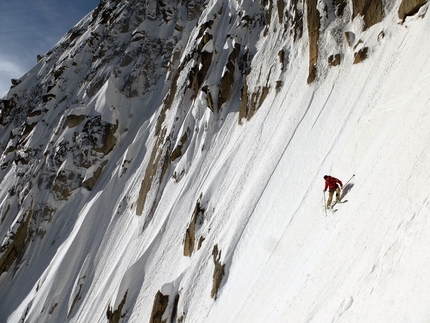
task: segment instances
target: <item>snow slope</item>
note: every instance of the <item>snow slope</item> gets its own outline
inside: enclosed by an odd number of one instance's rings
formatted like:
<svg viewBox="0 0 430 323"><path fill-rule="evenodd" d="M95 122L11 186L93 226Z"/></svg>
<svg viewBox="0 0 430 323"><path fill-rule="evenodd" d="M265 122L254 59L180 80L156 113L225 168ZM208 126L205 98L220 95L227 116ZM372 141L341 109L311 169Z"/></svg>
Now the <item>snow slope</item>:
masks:
<svg viewBox="0 0 430 323"><path fill-rule="evenodd" d="M157 144L156 127L161 111L135 116L121 136L94 190L77 189L67 203L58 204L59 211L47 226L46 237L35 239L21 263L0 277L0 322L106 322L114 310L120 308L120 322L149 322L157 292L170 296L162 319L174 322L426 322L430 316L429 302L430 278L427 268L430 258L429 188L430 102L430 18L425 13L428 5L401 25L393 9L384 21L359 34L371 51L369 58L358 64L352 64L354 51L345 44L343 61L338 67L322 68L317 82L307 85L308 62L306 37L290 47L292 59L285 74L275 68L269 78L270 90L262 105L250 120L238 123L239 101L232 100L230 108L213 114L203 94L194 98L176 95L163 123L168 129L175 128L179 139L188 127L193 135L182 156L169 165L169 176L160 185L161 193L153 187L147 200L159 200L152 214L146 204L140 217L136 213L140 188L149 162L152 145ZM125 98L118 93L116 81L111 78L83 108L113 120L115 113L110 107L119 103L137 115L141 98ZM336 212L324 210L322 177L329 173L345 182L356 174L344 191L345 203L336 205ZM251 35L257 49L255 60L265 73L273 67L273 59L278 53L280 33L274 31L263 38ZM184 239L197 203L202 212L197 212L195 237L204 237L200 248L194 246L191 256L184 256ZM211 297L214 271L217 262L225 266L221 285L215 297ZM320 39L320 47L329 52L333 45L327 36ZM360 22L358 17L344 28L358 31ZM248 80L250 88L260 80L256 72ZM339 27L332 23L324 35ZM282 81L282 88L275 90L275 81ZM218 33L227 32L220 23ZM210 75L221 74L215 67ZM237 87L233 96L241 96ZM2 179L7 184L10 174ZM8 198L3 190L2 200Z"/></svg>

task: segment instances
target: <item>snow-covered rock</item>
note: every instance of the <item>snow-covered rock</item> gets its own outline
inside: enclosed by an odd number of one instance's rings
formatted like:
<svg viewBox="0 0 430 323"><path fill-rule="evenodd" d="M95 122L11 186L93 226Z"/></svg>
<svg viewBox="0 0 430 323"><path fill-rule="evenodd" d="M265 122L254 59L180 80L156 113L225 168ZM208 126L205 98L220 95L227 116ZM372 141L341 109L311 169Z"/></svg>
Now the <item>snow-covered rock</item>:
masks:
<svg viewBox="0 0 430 323"><path fill-rule="evenodd" d="M428 187L430 74L430 25L427 0L329 1L302 0L282 1L172 1L102 0L97 8L78 23L22 77L0 101L0 314L0 322L383 322L427 322L430 281L427 271L430 222L425 219L430 210ZM329 173L347 182L343 193L346 203L337 205L333 212L324 209L323 176Z"/></svg>

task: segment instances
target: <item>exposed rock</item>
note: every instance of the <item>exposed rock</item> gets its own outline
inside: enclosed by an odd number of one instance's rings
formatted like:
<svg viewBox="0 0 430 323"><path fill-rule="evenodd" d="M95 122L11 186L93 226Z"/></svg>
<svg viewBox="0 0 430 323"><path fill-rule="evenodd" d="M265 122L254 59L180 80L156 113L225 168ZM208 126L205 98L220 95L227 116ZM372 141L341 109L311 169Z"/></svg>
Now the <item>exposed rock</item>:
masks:
<svg viewBox="0 0 430 323"><path fill-rule="evenodd" d="M78 293L76 294L72 303L72 305L68 313L67 317L71 317L70 316L72 313L74 308L77 303L81 298L81 293L83 284L80 284L79 287Z"/></svg>
<svg viewBox="0 0 430 323"><path fill-rule="evenodd" d="M68 128L72 128L77 126L83 122L85 120L86 116L84 115L68 115L67 118L67 124Z"/></svg>
<svg viewBox="0 0 430 323"><path fill-rule="evenodd" d="M333 66L337 66L340 65L341 60L341 56L340 54L336 54L334 55L330 55L328 59L328 64L333 67Z"/></svg>
<svg viewBox="0 0 430 323"><path fill-rule="evenodd" d="M33 123L27 124L28 123L24 124L22 134L21 132L21 137L25 137L26 136L30 133L31 133L34 128L35 128L36 124L37 123Z"/></svg>
<svg viewBox="0 0 430 323"><path fill-rule="evenodd" d="M90 80L90 82L86 88L86 94L90 97L92 97L96 95L97 93L105 83L107 80L107 76L98 76L94 78Z"/></svg>
<svg viewBox="0 0 430 323"><path fill-rule="evenodd" d="M241 93L241 103L239 111L238 119L238 123L240 124L242 119L245 118L247 118L249 109L248 94L248 87L246 77L244 78L244 82Z"/></svg>
<svg viewBox="0 0 430 323"><path fill-rule="evenodd" d="M32 117L40 116L43 112L40 110L36 110L32 111L30 114L29 112L28 118L34 118Z"/></svg>
<svg viewBox="0 0 430 323"><path fill-rule="evenodd" d="M56 208L50 206L49 204L43 202L41 203L36 203L33 209L30 225L31 227L30 232L35 232L38 236L43 237L46 232L45 224L51 222L57 210Z"/></svg>
<svg viewBox="0 0 430 323"><path fill-rule="evenodd" d="M268 94L270 89L270 85L268 84L270 77L271 69L268 74L265 86L258 87L257 91L252 93L248 93L248 87L246 79L245 77L244 84L242 91L240 109L239 114L239 124L243 118L247 118L247 120L250 120L254 114L261 106L264 102ZM261 77L261 70L260 75Z"/></svg>
<svg viewBox="0 0 430 323"><path fill-rule="evenodd" d="M208 106L208 107L213 113L217 112L218 109L217 108L215 105L210 89L211 88L207 85L206 85L202 87L202 92L206 94L206 99Z"/></svg>
<svg viewBox="0 0 430 323"><path fill-rule="evenodd" d="M86 122L82 130L84 135L81 138L82 141L91 145L96 152L100 152L106 155L111 151L116 144L117 139L114 135L118 127L118 121L115 125L102 121L100 116L98 116L90 119Z"/></svg>
<svg viewBox="0 0 430 323"><path fill-rule="evenodd" d="M203 51L204 46L210 42L208 41L212 41L213 37L210 33L205 33L201 39L197 47L199 60L200 64L196 64L193 70L193 79L190 85L194 83L194 87L198 90L202 85L205 79L212 62L213 52L207 51Z"/></svg>
<svg viewBox="0 0 430 323"><path fill-rule="evenodd" d="M269 88L264 87L263 89L262 89L265 95L263 95L262 95L260 91L256 92L250 94L250 99L248 99L248 95L245 91L246 88L247 90L246 83L245 85L242 93L241 110L240 108L239 119L239 124L244 116L247 120L250 120L258 108L260 107L264 100L266 95L267 95Z"/></svg>
<svg viewBox="0 0 430 323"><path fill-rule="evenodd" d="M69 39L70 43L74 41L76 39L80 37L84 32L85 31L78 29L74 28L69 31Z"/></svg>
<svg viewBox="0 0 430 323"><path fill-rule="evenodd" d="M63 66L59 68L54 71L54 79L58 79L63 73L67 68L67 66Z"/></svg>
<svg viewBox="0 0 430 323"><path fill-rule="evenodd" d="M11 118L11 112L16 108L17 102L17 97L15 96L5 100L0 100L0 112L1 110L0 117L0 125L4 125L8 124Z"/></svg>
<svg viewBox="0 0 430 323"><path fill-rule="evenodd" d="M47 94L42 97L42 101L43 103L47 103L47 102L56 98L56 95L54 94Z"/></svg>
<svg viewBox="0 0 430 323"><path fill-rule="evenodd" d="M9 270L14 263L24 254L26 247L30 239L29 232L29 225L32 215L32 209L29 209L24 215L21 223L15 233L7 242L3 242L0 251L2 255L0 259L0 274Z"/></svg>
<svg viewBox="0 0 430 323"><path fill-rule="evenodd" d="M170 319L170 322L176 322L177 315L178 309L178 307L180 296L181 295L177 294L174 300L173 305L172 311Z"/></svg>
<svg viewBox="0 0 430 323"><path fill-rule="evenodd" d="M170 159L172 162L174 161L181 156L182 156L182 151L183 147L186 142L188 138L188 132L190 131L189 128L188 128L186 132L181 137L179 145L174 149L170 155Z"/></svg>
<svg viewBox="0 0 430 323"><path fill-rule="evenodd" d="M151 217L154 210L157 204L160 185L167 171L167 169L170 164L170 139L166 137L166 128L161 131L157 131L157 140L153 147L145 174L140 187L136 210L136 215L142 215L147 199L147 195L153 187L157 193L155 197L152 201L152 206L150 207L148 215ZM165 108L158 121L158 125L161 127L165 117Z"/></svg>
<svg viewBox="0 0 430 323"><path fill-rule="evenodd" d="M317 9L317 0L306 0L307 10L308 31L309 37L309 71L307 81L308 84L312 83L315 79L317 73L316 64L318 60L318 44L320 24L320 17L319 13Z"/></svg>
<svg viewBox="0 0 430 323"><path fill-rule="evenodd" d="M166 321L167 320L162 320L162 317L167 307L169 299L169 295L164 295L159 291L158 291L155 297L151 314L149 322L152 323L165 323Z"/></svg>
<svg viewBox="0 0 430 323"><path fill-rule="evenodd" d="M57 307L58 305L58 303L55 303L51 308L49 312L50 315L52 315Z"/></svg>
<svg viewBox="0 0 430 323"><path fill-rule="evenodd" d="M130 56L130 54L126 54L122 59L120 63L120 67L124 67L129 65L134 62L134 60L137 58L135 57Z"/></svg>
<svg viewBox="0 0 430 323"><path fill-rule="evenodd" d="M123 76L123 83L119 90L128 97L134 97L145 94L147 92L158 83L162 74L161 73L160 67L167 67L169 61L172 54L172 51L176 43L174 38L168 42L163 38L153 37L146 35L136 45L136 52L126 53L123 55L128 55L135 56L133 63L128 65L126 71L126 75ZM109 79L107 75L104 79L105 80ZM125 60L124 64L128 62Z"/></svg>
<svg viewBox="0 0 430 323"><path fill-rule="evenodd" d="M284 50L283 49L279 51L278 54L279 59L281 66L282 71L285 71L286 67L285 64L286 58L286 54Z"/></svg>
<svg viewBox="0 0 430 323"><path fill-rule="evenodd" d="M198 246L197 245L197 250L200 250L204 241L205 241L205 237L203 236L202 235L199 239Z"/></svg>
<svg viewBox="0 0 430 323"><path fill-rule="evenodd" d="M119 323L119 322L122 317L122 310L125 304L127 298L128 290L124 295L124 296L121 302L116 310L112 311L112 308L110 304L109 303L108 308L106 312L107 318L109 321L109 323Z"/></svg>
<svg viewBox="0 0 430 323"><path fill-rule="evenodd" d="M295 0L291 1L291 6L289 10L287 9L286 15L287 13L288 17L288 20L287 18L286 25L287 23L291 24L291 28L290 32L293 36L294 40L296 41L302 37L303 33L303 5L302 0ZM287 24L287 28L289 28L288 26Z"/></svg>
<svg viewBox="0 0 430 323"><path fill-rule="evenodd" d="M349 47L352 47L354 45L355 39L355 34L353 32L349 31L348 31L344 33L345 37L345 39Z"/></svg>
<svg viewBox="0 0 430 323"><path fill-rule="evenodd" d="M98 180L101 175L102 171L104 167L108 162L109 161L105 160L99 165L89 178L85 179L82 183L82 186L90 191L93 189L96 184Z"/></svg>
<svg viewBox="0 0 430 323"><path fill-rule="evenodd" d="M191 21L198 18L201 14L205 8L206 1L204 0L196 0L188 2L188 6L187 17L188 21Z"/></svg>
<svg viewBox="0 0 430 323"><path fill-rule="evenodd" d="M414 15L418 12L420 8L428 2L428 0L403 0L400 6L399 5L398 14L399 18L403 21L407 18L406 17Z"/></svg>
<svg viewBox="0 0 430 323"><path fill-rule="evenodd" d="M219 109L221 109L223 104L226 102L230 95L230 93L234 83L234 77L236 66L236 62L238 58L241 46L237 42L229 56L226 66L225 72L222 76L220 81L219 100Z"/></svg>
<svg viewBox="0 0 430 323"><path fill-rule="evenodd" d="M273 7L273 1L275 0L266 0L261 2L265 7L265 26L263 35L264 35L265 38L267 36L269 32L269 28L271 24L272 13Z"/></svg>
<svg viewBox="0 0 430 323"><path fill-rule="evenodd" d="M285 6L285 4L283 0L277 0L277 5L278 15L279 23L282 24L283 22Z"/></svg>
<svg viewBox="0 0 430 323"><path fill-rule="evenodd" d="M358 15L362 15L364 24L363 29L364 30L382 21L383 17L382 4L382 0L353 0L353 17L356 17Z"/></svg>
<svg viewBox="0 0 430 323"><path fill-rule="evenodd" d="M358 52L354 54L354 60L353 64L357 64L367 59L368 55L369 48L367 47L363 47L363 48L358 51Z"/></svg>
<svg viewBox="0 0 430 323"><path fill-rule="evenodd" d="M347 5L347 1L345 0L334 0L335 12L336 16L338 17L343 16L344 12L344 8L345 9Z"/></svg>
<svg viewBox="0 0 430 323"><path fill-rule="evenodd" d="M68 199L72 192L79 187L80 187L84 177L80 174L70 170L60 170L55 177L52 187L52 192L56 200L60 201L60 199L64 201Z"/></svg>
<svg viewBox="0 0 430 323"><path fill-rule="evenodd" d="M204 214L205 210L205 209L201 207L200 201L201 197L200 197L195 206L190 223L186 231L184 243L184 256L192 257L191 256L194 250L195 245L195 241L196 225L198 221L198 218L202 216Z"/></svg>
<svg viewBox="0 0 430 323"><path fill-rule="evenodd" d="M18 85L22 82L20 79L11 79L12 87L16 87Z"/></svg>
<svg viewBox="0 0 430 323"><path fill-rule="evenodd" d="M216 245L215 245L212 253L215 267L214 266L213 281L211 295L212 298L216 299L223 278L225 274L225 265L221 264L220 260L221 256L221 251L218 250L218 246Z"/></svg>

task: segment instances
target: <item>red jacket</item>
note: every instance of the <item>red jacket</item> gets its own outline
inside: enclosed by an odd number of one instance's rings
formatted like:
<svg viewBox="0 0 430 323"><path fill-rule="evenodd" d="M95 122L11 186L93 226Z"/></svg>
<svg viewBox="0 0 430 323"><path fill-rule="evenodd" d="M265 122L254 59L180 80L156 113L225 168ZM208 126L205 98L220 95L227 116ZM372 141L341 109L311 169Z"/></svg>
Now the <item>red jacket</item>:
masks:
<svg viewBox="0 0 430 323"><path fill-rule="evenodd" d="M330 191L331 190L335 190L338 186L337 184L339 184L341 188L343 186L342 182L338 179L334 177L330 176L328 176L325 180L325 186L324 191L326 191L328 187Z"/></svg>

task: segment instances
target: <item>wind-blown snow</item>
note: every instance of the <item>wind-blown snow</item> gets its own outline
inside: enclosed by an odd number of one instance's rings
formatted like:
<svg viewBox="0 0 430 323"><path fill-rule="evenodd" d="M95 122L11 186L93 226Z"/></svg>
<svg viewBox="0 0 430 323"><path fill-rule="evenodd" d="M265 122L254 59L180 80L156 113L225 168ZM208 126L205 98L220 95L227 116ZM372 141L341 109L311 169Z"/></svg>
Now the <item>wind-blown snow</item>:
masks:
<svg viewBox="0 0 430 323"><path fill-rule="evenodd" d="M319 80L307 86L308 59L306 39L291 47L294 59L280 76L283 84L279 91L272 88L263 104L249 121L238 122L238 106L212 114L203 96L193 102L190 98L177 97L166 115L166 124L179 124L179 135L190 128L195 136L182 157L171 165L180 178L168 177L151 221L136 215L136 203L151 149L157 139L152 135L159 112L139 115L139 99L126 99L116 92L116 79L108 80L93 99L74 109L74 113L98 114L107 122L129 123L129 129L120 129L121 136L99 181L93 191L79 189L47 226L56 229L43 238L37 238L17 269L0 276L0 322L106 322L108 305L115 310L128 292L120 322L148 322L157 290L173 298L179 293L177 320L182 316L184 322L427 322L430 316L430 277L428 273L430 237L430 194L428 182L430 175L430 20L428 15L410 17L401 25L393 11L383 22L362 33L361 38L372 50L367 60L353 66L353 51L346 48L342 65L325 70ZM326 173L335 176L346 182L355 174L343 192L346 203L335 205L336 212L324 210L323 177ZM205 236L202 245L190 258L183 255L184 236L198 199L205 210L195 237ZM256 43L258 62L269 71L278 52L278 34L274 31ZM218 245L226 272L216 299L210 297L214 268L213 246ZM330 39L320 39L321 45L327 53L332 47ZM204 47L207 52L220 50L214 41ZM169 321L173 305L171 298L165 318ZM119 105L128 113L121 113L110 108ZM0 194L2 202L8 198L3 189ZM155 200L157 192L153 189L149 194ZM178 114L185 105L191 108ZM124 169L126 160L132 162Z"/></svg>

